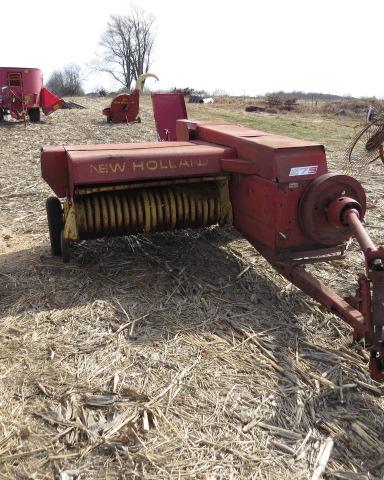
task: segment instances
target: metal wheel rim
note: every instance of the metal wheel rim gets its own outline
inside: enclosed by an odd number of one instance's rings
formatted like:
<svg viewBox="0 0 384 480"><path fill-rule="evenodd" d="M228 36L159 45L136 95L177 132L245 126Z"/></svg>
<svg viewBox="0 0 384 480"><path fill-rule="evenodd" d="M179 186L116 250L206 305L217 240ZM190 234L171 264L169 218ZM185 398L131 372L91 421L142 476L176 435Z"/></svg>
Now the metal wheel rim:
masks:
<svg viewBox="0 0 384 480"><path fill-rule="evenodd" d="M361 170L375 161L380 158L380 156L378 148L374 148L370 150L367 150L367 145L377 135L383 134L383 142L384 140L384 125L381 123L370 123L365 125L355 137L350 144L346 152L345 159L346 165L353 169Z"/></svg>

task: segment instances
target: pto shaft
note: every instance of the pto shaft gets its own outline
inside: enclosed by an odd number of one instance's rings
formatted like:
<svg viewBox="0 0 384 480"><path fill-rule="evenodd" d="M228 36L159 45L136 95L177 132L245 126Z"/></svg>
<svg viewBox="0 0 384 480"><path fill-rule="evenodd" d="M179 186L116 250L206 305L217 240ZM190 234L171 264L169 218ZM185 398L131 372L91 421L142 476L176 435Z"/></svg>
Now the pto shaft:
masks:
<svg viewBox="0 0 384 480"><path fill-rule="evenodd" d="M353 208L346 210L343 216L343 223L349 225L349 226L353 233L361 248L365 253L367 249L376 250L376 247L361 222L359 213L356 209Z"/></svg>

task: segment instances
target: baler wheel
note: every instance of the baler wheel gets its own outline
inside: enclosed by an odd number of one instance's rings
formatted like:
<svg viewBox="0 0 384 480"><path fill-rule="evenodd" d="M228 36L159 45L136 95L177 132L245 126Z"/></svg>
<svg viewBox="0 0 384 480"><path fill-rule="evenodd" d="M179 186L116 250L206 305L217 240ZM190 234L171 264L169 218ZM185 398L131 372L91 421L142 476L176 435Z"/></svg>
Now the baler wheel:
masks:
<svg viewBox="0 0 384 480"><path fill-rule="evenodd" d="M54 256L59 256L62 254L61 241L61 235L63 228L63 212L62 207L60 201L57 197L49 197L46 202L46 209L48 222L49 232L51 247L51 251Z"/></svg>
<svg viewBox="0 0 384 480"><path fill-rule="evenodd" d="M4 112L2 108L0 106L0 122L3 122L4 120Z"/></svg>
<svg viewBox="0 0 384 480"><path fill-rule="evenodd" d="M39 122L40 120L40 108L38 107L34 108L32 108L28 109L28 114L30 122L35 123Z"/></svg>

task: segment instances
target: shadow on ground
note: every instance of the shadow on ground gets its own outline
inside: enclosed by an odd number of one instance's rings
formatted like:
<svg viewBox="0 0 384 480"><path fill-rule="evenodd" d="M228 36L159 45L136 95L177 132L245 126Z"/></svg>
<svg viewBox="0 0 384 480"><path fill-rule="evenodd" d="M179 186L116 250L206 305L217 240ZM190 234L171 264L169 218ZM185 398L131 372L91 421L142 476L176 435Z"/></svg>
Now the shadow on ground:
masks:
<svg viewBox="0 0 384 480"><path fill-rule="evenodd" d="M319 323L305 296L295 289L286 289L287 283L277 276L245 240L239 248L239 235L231 229L218 231L213 229L202 232L182 232L85 242L74 248L72 264L64 265L60 259L51 257L47 245L0 256L1 294L0 307L3 318L24 318L37 314L50 315L53 310L60 325L66 323L69 315L76 322L94 322L89 313L95 304L103 302L111 306L113 312L98 319L98 327L103 324L106 331L115 331L129 319L138 319L134 332L126 331L124 338L128 344L156 344L188 334L201 334L205 332L219 336L224 332L233 336L234 348L254 335L267 335L269 340L256 345L250 363L257 371L260 362L272 359L281 370L278 382L271 394L273 399L273 412L267 414L263 422L293 432L303 440L311 429L314 436L332 435L335 440L333 457L342 470L377 473L373 467L381 461L380 453L364 446L352 428L357 420L375 430L380 440L384 440L381 427L384 413L372 396L357 388L346 390L342 399L337 388L323 388L315 379L321 375L337 386L341 376L345 384L353 384L356 370L350 358L348 367L332 345L327 348L311 345ZM75 339L68 354L86 353L79 339ZM248 432L249 441L261 431L256 428ZM9 337L16 325L1 333ZM325 335L332 335L324 324L321 328ZM252 366L249 372L249 383L252 390ZM288 438L286 448L293 448ZM288 455L280 450L279 455Z"/></svg>

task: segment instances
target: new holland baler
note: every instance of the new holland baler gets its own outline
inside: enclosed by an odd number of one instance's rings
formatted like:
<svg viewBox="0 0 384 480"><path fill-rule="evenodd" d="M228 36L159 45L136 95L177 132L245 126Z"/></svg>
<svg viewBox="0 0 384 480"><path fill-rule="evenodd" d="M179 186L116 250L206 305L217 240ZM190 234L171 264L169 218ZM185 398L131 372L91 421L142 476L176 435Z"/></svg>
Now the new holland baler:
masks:
<svg viewBox="0 0 384 480"><path fill-rule="evenodd" d="M42 176L57 195L46 200L52 253L61 256L65 262L70 260L71 243L100 237L191 228L202 228L211 225L233 225L277 271L298 287L348 323L353 329L355 339L363 339L371 354L369 367L373 379L382 380L384 369L383 327L384 323L384 248L373 244L363 225L366 203L364 190L358 181L349 176L329 172L324 149L322 145L220 122L197 122L184 119L176 122L175 141L110 145L92 145L43 148L41 155ZM346 241L355 236L365 257L365 274L359 275L356 293L345 299L323 284L305 269L306 264L329 261L344 256Z"/></svg>

